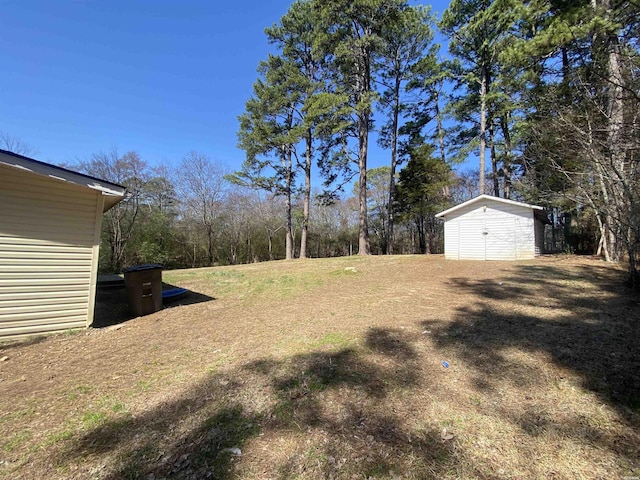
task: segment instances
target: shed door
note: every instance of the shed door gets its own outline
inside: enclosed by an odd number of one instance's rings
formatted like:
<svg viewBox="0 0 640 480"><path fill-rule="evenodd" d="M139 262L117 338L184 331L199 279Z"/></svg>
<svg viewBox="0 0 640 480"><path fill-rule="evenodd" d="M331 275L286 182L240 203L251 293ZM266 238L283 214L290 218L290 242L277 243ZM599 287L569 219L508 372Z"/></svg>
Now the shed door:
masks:
<svg viewBox="0 0 640 480"><path fill-rule="evenodd" d="M487 235L483 234L486 230L485 223L482 218L472 218L465 221L460 221L459 226L458 247L459 259L476 260L486 260L486 239Z"/></svg>
<svg viewBox="0 0 640 480"><path fill-rule="evenodd" d="M517 219L512 216L497 216L487 215L484 220L484 228L482 235L484 238L483 243L485 255L485 260L516 260L516 239Z"/></svg>

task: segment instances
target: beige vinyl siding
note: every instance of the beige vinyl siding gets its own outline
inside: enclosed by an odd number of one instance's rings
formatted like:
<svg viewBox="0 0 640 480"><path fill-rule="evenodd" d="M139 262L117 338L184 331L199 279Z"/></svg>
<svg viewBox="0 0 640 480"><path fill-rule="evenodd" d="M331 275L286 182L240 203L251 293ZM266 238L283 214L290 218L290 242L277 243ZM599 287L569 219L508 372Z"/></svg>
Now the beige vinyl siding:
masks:
<svg viewBox="0 0 640 480"><path fill-rule="evenodd" d="M92 310L95 276L94 266L97 253L96 245L97 211L101 219L103 200L99 192L0 164L0 337L18 336L87 326L92 320Z"/></svg>
<svg viewBox="0 0 640 480"><path fill-rule="evenodd" d="M99 255L99 251L101 236L102 223L105 201L105 196L99 195L96 205L93 240L90 271L89 300L87 308L87 320L86 325L88 326L93 322L94 316L95 303L97 286L97 279Z"/></svg>
<svg viewBox="0 0 640 480"><path fill-rule="evenodd" d="M451 259L484 260L517 260L534 258L535 252L535 237L533 212L531 208L497 202L489 200L473 203L454 212L447 216L445 226L445 257ZM452 238L446 237L453 233Z"/></svg>

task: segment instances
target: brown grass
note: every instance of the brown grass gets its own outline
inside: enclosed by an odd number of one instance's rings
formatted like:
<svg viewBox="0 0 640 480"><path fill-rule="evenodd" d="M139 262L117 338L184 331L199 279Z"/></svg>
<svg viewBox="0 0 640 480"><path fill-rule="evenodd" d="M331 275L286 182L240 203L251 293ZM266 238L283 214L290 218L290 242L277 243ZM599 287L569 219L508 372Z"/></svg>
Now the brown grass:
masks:
<svg viewBox="0 0 640 480"><path fill-rule="evenodd" d="M527 262L510 263L445 261L436 255L325 259L166 272L163 279L198 293L184 304L110 328L0 344L0 396L0 477L13 479L68 478L300 479L545 478L590 479L640 476L640 408L639 299L622 287L624 272L589 258L549 257ZM121 315L120 306L102 305L101 314Z"/></svg>

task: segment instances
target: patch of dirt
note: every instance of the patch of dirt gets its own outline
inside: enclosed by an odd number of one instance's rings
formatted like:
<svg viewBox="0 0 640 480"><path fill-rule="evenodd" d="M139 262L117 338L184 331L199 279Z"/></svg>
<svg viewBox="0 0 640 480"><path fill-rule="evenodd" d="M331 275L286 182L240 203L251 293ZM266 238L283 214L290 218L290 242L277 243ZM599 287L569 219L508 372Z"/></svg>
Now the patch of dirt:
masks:
<svg viewBox="0 0 640 480"><path fill-rule="evenodd" d="M165 282L192 290L193 295L152 315L130 319L123 291L99 291L97 312L102 328L0 344L0 477L16 479L45 478L219 478L608 478L640 476L640 355L638 351L640 299L623 287L624 272L597 260L577 257L545 257L523 263L445 261L440 255L323 259L164 272Z"/></svg>

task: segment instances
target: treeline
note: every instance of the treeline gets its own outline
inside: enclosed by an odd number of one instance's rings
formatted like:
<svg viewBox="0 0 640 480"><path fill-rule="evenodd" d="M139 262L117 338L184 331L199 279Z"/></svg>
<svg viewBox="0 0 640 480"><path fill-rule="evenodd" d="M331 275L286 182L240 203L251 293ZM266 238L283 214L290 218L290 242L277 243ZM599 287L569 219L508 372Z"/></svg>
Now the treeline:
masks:
<svg viewBox="0 0 640 480"><path fill-rule="evenodd" d="M100 253L100 272L119 272L126 266L148 263L161 263L167 268L182 268L257 262L285 258L285 201L282 197L233 183L229 171L202 153L188 152L176 166L151 166L134 151L120 155L114 150L107 153L99 153L73 167L127 187L127 197L103 216L102 243ZM326 203L318 193L312 205L307 242L307 257L343 256L356 253L358 242L358 203L348 195ZM399 253L442 252L442 225L424 220L432 216L425 209L422 222L419 213L401 216L397 233ZM388 168L384 167L370 171L369 194L369 210L373 253L381 253L385 235L385 214ZM295 195L292 199L292 240L295 245L294 255L299 256L304 214L302 199ZM468 179L461 177L455 190L460 197L469 197Z"/></svg>
<svg viewBox="0 0 640 480"><path fill-rule="evenodd" d="M511 0L453 0L439 19L427 7L413 6L402 0L297 0L279 22L264 30L274 52L260 63L251 98L239 120L238 145L247 155L240 171L225 172L200 153L187 153L177 171L149 168L135 153L96 155L82 166L85 171L128 186L130 196L106 216L102 268L116 270L127 264L154 261L172 267L240 263L280 258L378 253L441 252L441 227L433 214L481 192L547 206L554 232L564 231L566 248L600 254L608 260L629 262L630 280L638 285L637 265L640 243L640 6L636 2L597 0L526 2ZM388 153L387 167L368 169L369 146L373 140ZM453 173L458 162L478 160L477 178ZM447 40L447 53L433 41L438 30ZM344 189L355 184L352 198Z"/></svg>
<svg viewBox="0 0 640 480"><path fill-rule="evenodd" d="M241 171L232 175L236 184L257 187L278 195L284 200L287 259L295 256L294 230L301 221L299 257L307 256L306 238L312 227L312 170L322 176L321 197L330 201L340 186L356 180L358 254L372 252L371 231L377 235L376 249L384 254L404 251L404 237L397 223L412 217L423 238L436 210L455 201L452 188L456 180L451 172L456 163L471 158L479 160L479 175L474 194L486 193L547 206L555 230L573 228L567 235L574 248L587 249L613 261L628 260L632 281L638 283L636 264L640 242L640 189L638 182L640 155L640 5L636 2L605 0L526 2L511 0L453 0L440 19L433 17L428 7L414 6L403 0L297 0L279 22L264 31L275 52L260 63L254 91L240 120L239 145L248 155ZM386 188L373 220L369 184L374 176L367 166L369 147L373 138L389 153L386 175ZM433 40L437 30L448 40L446 55ZM302 203L302 218L294 224L293 199Z"/></svg>

